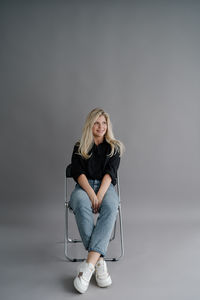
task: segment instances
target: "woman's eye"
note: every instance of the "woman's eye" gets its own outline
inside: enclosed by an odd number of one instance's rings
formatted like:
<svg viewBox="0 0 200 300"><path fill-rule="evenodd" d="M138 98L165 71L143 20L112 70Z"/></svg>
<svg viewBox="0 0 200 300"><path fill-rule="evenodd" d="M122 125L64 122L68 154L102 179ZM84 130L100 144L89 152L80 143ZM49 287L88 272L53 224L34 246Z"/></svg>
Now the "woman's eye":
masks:
<svg viewBox="0 0 200 300"><path fill-rule="evenodd" d="M100 125L100 123L99 122L95 122L94 125ZM107 125L107 122L105 121L106 122L102 122L102 125Z"/></svg>

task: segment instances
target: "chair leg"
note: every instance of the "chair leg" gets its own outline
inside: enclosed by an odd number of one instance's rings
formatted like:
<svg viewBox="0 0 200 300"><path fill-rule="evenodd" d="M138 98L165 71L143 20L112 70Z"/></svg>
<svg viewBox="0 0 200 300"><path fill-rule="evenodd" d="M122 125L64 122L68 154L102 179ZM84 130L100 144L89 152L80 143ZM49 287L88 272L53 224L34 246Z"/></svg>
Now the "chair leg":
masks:
<svg viewBox="0 0 200 300"><path fill-rule="evenodd" d="M65 202L65 232L64 245L64 249L65 257L70 261L74 262L78 261L82 261L85 259L83 258L73 258L69 256L68 251L68 244L73 243L82 243L82 241L78 239L73 239L69 237L69 209L68 202Z"/></svg>
<svg viewBox="0 0 200 300"><path fill-rule="evenodd" d="M68 199L67 179L66 177L65 182L65 228L64 245L64 252L66 259L73 262L78 261L82 261L85 259L78 259L70 257L68 253L68 244L71 243L75 243L82 242L81 240L73 239L72 240L69 236L69 207L67 199Z"/></svg>
<svg viewBox="0 0 200 300"><path fill-rule="evenodd" d="M120 249L121 247L120 255L117 257L113 258L109 258L105 257L105 260L108 261L117 261L122 257L124 256L124 248L123 233L122 217L121 210L121 203L119 206L119 212L118 210L119 218L119 225L120 233L119 231L120 235Z"/></svg>
<svg viewBox="0 0 200 300"><path fill-rule="evenodd" d="M121 255L118 257L118 261L123 255L124 257L124 244L123 231L122 216L121 208L121 204L120 203L119 210L119 219L120 233L120 237L121 251Z"/></svg>
<svg viewBox="0 0 200 300"><path fill-rule="evenodd" d="M116 219L113 230L112 235L110 239L110 242L114 240L115 239L116 231L116 227L117 219Z"/></svg>

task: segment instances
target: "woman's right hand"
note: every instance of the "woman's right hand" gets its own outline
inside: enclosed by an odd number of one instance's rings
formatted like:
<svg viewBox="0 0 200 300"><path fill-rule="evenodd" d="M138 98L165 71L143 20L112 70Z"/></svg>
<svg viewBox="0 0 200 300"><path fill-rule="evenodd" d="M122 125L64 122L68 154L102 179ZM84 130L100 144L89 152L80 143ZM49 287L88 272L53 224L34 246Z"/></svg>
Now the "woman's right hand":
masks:
<svg viewBox="0 0 200 300"><path fill-rule="evenodd" d="M78 178L79 179L77 179L80 186L85 190L89 197L92 205L93 212L96 213L97 213L98 209L98 200L97 196L94 191L92 187L91 187L85 174L81 174Z"/></svg>
<svg viewBox="0 0 200 300"><path fill-rule="evenodd" d="M98 211L98 199L96 195L97 194L93 195L90 199L92 204L93 213L95 213L95 215Z"/></svg>

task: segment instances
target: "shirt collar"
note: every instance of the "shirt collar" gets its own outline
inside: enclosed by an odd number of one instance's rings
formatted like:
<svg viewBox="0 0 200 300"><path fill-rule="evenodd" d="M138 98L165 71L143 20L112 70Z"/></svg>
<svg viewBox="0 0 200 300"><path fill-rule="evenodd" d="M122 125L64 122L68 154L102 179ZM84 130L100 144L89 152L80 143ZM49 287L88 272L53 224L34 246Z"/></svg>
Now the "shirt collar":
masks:
<svg viewBox="0 0 200 300"><path fill-rule="evenodd" d="M97 146L94 142L94 146L96 147L103 146L106 142L107 144L106 138L105 140L105 136L103 142L98 145Z"/></svg>

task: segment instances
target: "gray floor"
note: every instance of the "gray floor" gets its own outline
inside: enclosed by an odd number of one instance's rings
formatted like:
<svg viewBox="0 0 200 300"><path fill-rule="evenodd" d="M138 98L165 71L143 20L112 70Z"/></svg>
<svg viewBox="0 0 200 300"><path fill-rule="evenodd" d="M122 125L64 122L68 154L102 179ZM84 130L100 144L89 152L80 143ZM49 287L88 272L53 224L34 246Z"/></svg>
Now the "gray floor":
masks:
<svg viewBox="0 0 200 300"><path fill-rule="evenodd" d="M35 210L29 219L25 219L26 211L22 212L20 219L18 210L13 210L7 223L5 217L1 226L1 299L7 300L16 299L35 299L68 299L85 296L89 299L113 299L123 299L124 296L139 300L150 299L174 300L199 299L200 295L199 283L200 279L200 224L194 210L193 214L185 207L185 211L166 210L158 211L149 208L146 213L141 200L141 206L137 205L137 209L133 210L124 207L123 212L125 243L125 257L118 262L109 262L108 267L113 280L113 285L105 290L97 287L93 278L86 295L80 296L74 289L72 283L78 263L65 261L62 242L63 236L63 213L60 205L50 205L48 209Z"/></svg>

